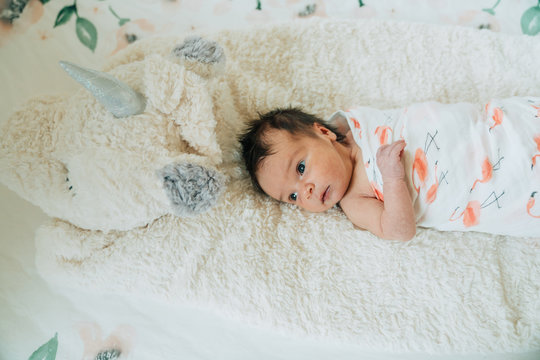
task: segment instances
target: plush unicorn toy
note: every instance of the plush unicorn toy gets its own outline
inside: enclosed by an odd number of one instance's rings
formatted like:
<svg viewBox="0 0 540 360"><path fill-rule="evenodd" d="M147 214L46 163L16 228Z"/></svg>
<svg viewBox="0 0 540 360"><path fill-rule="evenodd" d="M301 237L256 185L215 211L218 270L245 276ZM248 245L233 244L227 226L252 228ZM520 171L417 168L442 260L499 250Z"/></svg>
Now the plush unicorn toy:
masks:
<svg viewBox="0 0 540 360"><path fill-rule="evenodd" d="M125 230L144 225L167 213L188 216L204 212L215 203L224 187L226 177L215 167L222 162L222 152L215 133L216 121L211 97L205 88L207 81L223 70L225 60L223 49L214 42L192 37L173 49L169 56L154 54L141 60L119 65L108 73L85 69L67 62L60 62L63 68L87 89L66 97L52 96L35 99L1 125L0 180L23 197L39 206L50 216L60 218L84 229L103 230Z"/></svg>

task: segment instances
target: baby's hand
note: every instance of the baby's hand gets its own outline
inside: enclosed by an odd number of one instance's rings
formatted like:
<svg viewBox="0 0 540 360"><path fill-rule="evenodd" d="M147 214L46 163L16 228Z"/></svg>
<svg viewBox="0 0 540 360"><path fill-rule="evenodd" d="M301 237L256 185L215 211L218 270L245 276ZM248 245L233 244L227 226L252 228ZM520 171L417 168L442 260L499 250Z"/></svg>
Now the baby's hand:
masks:
<svg viewBox="0 0 540 360"><path fill-rule="evenodd" d="M377 160L376 161L384 181L390 180L403 179L405 175L404 167L401 161L401 156L406 143L404 140L398 140L390 144L380 146L376 155Z"/></svg>

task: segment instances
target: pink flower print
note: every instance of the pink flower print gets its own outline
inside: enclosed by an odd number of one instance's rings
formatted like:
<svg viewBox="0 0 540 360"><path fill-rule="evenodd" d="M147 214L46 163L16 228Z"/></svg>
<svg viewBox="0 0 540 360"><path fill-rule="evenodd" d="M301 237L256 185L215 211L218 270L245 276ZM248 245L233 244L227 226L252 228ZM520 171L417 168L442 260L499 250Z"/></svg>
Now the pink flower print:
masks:
<svg viewBox="0 0 540 360"><path fill-rule="evenodd" d="M104 353L121 355L121 358L127 357L133 346L133 342L135 338L135 329L127 325L118 326L108 337L103 338L103 332L100 326L96 323L81 323L78 327L80 337L84 345L84 349L83 360L92 360L96 358L98 354L104 354Z"/></svg>
<svg viewBox="0 0 540 360"><path fill-rule="evenodd" d="M137 20L130 21L119 28L116 33L117 45L116 49L110 54L113 55L122 49L126 47L132 42L138 39L142 38L155 31L155 26L146 19L135 19Z"/></svg>
<svg viewBox="0 0 540 360"><path fill-rule="evenodd" d="M0 46L6 42L11 34L20 34L26 32L31 26L39 21L43 15L44 11L43 4L38 0L30 0L23 9L21 13L7 9L6 6L9 5L10 1L3 1L0 7L0 13L2 16L0 19Z"/></svg>
<svg viewBox="0 0 540 360"><path fill-rule="evenodd" d="M470 10L462 13L458 19L457 24L459 25L481 29L488 29L496 32L500 32L500 25L495 16L487 12L478 10Z"/></svg>

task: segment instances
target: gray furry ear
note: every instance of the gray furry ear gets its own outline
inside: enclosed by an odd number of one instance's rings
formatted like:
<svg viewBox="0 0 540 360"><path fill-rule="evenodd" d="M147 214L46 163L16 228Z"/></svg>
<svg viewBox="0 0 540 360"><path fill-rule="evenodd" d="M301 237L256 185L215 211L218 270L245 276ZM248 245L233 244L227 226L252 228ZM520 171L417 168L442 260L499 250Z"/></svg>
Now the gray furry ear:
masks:
<svg viewBox="0 0 540 360"><path fill-rule="evenodd" d="M173 58L188 69L205 78L211 77L223 71L225 64L225 56L223 48L215 41L205 39L198 36L192 36L185 39L183 43L175 47L172 52Z"/></svg>
<svg viewBox="0 0 540 360"><path fill-rule="evenodd" d="M225 186L225 176L215 170L190 163L174 163L166 166L157 173L163 179L164 189L172 204L174 214L178 216L191 216L199 214L211 208L218 200Z"/></svg>

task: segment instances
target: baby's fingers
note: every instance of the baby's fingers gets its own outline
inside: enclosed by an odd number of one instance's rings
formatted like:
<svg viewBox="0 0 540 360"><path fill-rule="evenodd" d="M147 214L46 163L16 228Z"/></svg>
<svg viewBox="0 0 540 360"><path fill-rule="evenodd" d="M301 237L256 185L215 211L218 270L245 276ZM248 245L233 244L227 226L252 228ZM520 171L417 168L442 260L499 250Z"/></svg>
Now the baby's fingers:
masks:
<svg viewBox="0 0 540 360"><path fill-rule="evenodd" d="M401 155L402 152L406 146L407 145L405 141L403 140L398 140L396 141L390 145L391 147L390 151L392 152L390 153L397 155Z"/></svg>
<svg viewBox="0 0 540 360"><path fill-rule="evenodd" d="M386 144L379 147L377 151L377 157L399 157L404 149L407 143L403 140L399 140L390 144Z"/></svg>
<svg viewBox="0 0 540 360"><path fill-rule="evenodd" d="M406 144L405 140L401 139L399 140L398 140L392 143L391 145L396 147L402 150L407 144Z"/></svg>
<svg viewBox="0 0 540 360"><path fill-rule="evenodd" d="M384 144L386 145L381 145L377 150L377 155L375 156L379 157L388 156L388 155L391 151L391 145L389 144Z"/></svg>

